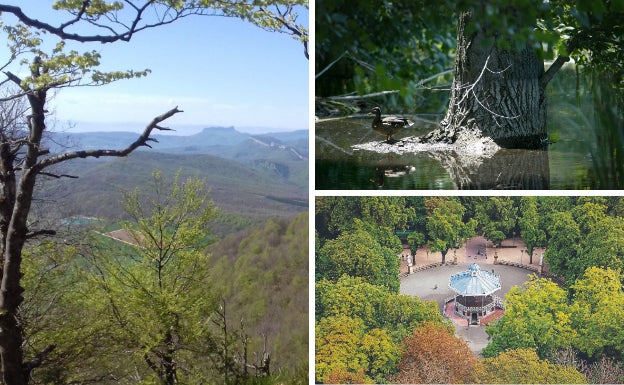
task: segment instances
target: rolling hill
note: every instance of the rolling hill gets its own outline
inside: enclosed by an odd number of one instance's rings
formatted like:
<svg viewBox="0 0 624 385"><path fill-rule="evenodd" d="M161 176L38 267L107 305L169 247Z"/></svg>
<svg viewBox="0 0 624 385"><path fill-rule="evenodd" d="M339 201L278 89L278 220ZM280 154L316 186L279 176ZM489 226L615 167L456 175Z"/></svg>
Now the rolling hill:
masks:
<svg viewBox="0 0 624 385"><path fill-rule="evenodd" d="M46 211L56 211L55 216L62 218L74 216L92 216L115 220L124 217L120 202L122 190L129 190L147 185L154 170L159 170L170 177L180 170L183 176L198 176L205 179L211 191L210 196L223 213L215 225L214 232L224 234L252 225L262 223L270 217L289 217L308 208L308 131L303 131L258 135L241 133L232 128L208 128L197 134L186 136L158 135L152 149L147 148L136 151L125 158L79 159L60 165L54 172L79 177L74 179L46 179L41 183L40 194L41 201L53 204L43 204ZM67 133L53 136L49 142L52 154L75 149L106 148L122 148L136 139L137 134L122 132L102 133Z"/></svg>

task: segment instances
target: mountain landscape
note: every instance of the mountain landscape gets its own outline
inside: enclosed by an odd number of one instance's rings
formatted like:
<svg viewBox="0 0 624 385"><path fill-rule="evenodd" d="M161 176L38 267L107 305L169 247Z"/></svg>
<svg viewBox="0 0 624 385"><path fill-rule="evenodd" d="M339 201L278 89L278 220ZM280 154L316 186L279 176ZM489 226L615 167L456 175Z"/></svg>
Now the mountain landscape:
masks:
<svg viewBox="0 0 624 385"><path fill-rule="evenodd" d="M42 181L40 191L42 202L54 202L47 210L59 218L82 216L116 220L124 215L120 204L121 192L140 188L148 183L154 170L159 170L171 177L180 170L182 177L195 176L205 179L210 189L210 195L222 213L215 222L214 233L221 236L250 226L259 224L272 217L290 217L308 208L308 130L253 135L240 132L232 127L211 127L193 135L154 135L153 148L142 148L123 158L80 159L62 164L54 173L73 176L78 178L52 178ZM139 134L128 132L91 132L87 133L54 133L48 140L51 153L56 154L79 149L120 149L135 141Z"/></svg>
<svg viewBox="0 0 624 385"><path fill-rule="evenodd" d="M36 248L46 244L34 244L28 267L30 274L25 285L29 289L49 285L56 289L27 298L28 309L38 309L55 300L58 311L38 317L30 313L28 318L44 324L65 325L71 332L56 326L57 334L41 337L41 341L55 341L55 351L33 376L42 384L52 378L64 378L54 383L86 383L95 378L124 378L132 383L134 376L149 378L151 372L145 368L146 354L106 355L107 350L117 351L116 343L133 345L124 337L110 338L115 323L97 330L97 321L86 322L87 326L75 326L95 315L96 320L105 319L95 305L77 305L72 281L85 285L84 272L97 271L91 261L111 261L110 255L132 255L120 241L98 248L92 236L120 228L120 219L136 224L123 208L123 191L141 190L141 206L150 207L149 200L154 196L153 183L155 169L171 182L179 173L181 182L190 177L204 178L218 215L199 230L208 242L206 257L192 269L194 289L200 288L200 296L189 299L192 306L176 307L177 294L163 302L184 320L180 325L205 325L203 340L194 345L193 332L180 333L178 359L194 367L184 373L227 383L284 383L303 384L308 382L308 226L308 131L249 135L231 128L207 128L194 135L159 135L151 148L142 148L123 158L79 159L64 163L40 177L31 219L37 226L58 229L57 245L69 263L62 262L48 250L43 252ZM139 134L123 132L54 134L46 139L51 156L81 149L122 149L135 140ZM95 343L89 352L77 347L68 336L74 332L83 334L77 340L105 337L106 343ZM220 305L199 315L201 322L191 321L194 307L218 301ZM54 258L58 277L47 274L47 258ZM78 244L86 246L84 254L70 256L70 250ZM34 321L27 333L34 340L40 337ZM99 298L89 286L79 298ZM148 277L153 261L146 258L148 268L138 276ZM107 250L106 257L91 257L96 249ZM134 297L124 285L124 304ZM41 346L29 347L27 354L34 356ZM110 284L117 275L102 274ZM124 271L130 270L130 263L122 258ZM135 303L130 314L142 313ZM158 345L149 351L159 355ZM182 264L188 256L174 259ZM97 363L90 362L88 357L98 357ZM167 233L169 225L157 227ZM189 272L179 276L180 281L186 279ZM142 326L160 324L153 320Z"/></svg>

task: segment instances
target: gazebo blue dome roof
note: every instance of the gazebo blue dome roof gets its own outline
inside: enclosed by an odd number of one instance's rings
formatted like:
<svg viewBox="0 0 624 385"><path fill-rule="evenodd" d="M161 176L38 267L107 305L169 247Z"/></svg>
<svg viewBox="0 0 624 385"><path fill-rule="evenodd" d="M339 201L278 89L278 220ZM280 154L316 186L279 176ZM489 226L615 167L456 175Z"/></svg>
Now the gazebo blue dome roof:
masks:
<svg viewBox="0 0 624 385"><path fill-rule="evenodd" d="M452 275L449 282L449 287L458 294L464 296L487 296L501 289L500 278L491 272L481 270L475 262L465 271Z"/></svg>

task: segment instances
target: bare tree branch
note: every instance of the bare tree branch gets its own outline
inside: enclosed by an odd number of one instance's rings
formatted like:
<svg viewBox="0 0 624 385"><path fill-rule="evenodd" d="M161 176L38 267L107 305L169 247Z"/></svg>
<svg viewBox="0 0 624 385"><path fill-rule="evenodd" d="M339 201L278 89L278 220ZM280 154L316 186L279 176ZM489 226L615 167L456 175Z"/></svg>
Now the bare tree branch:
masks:
<svg viewBox="0 0 624 385"><path fill-rule="evenodd" d="M227 8L237 5L237 1L231 2L220 2L216 8L211 8L207 6L200 6L191 2L179 8L154 0L149 0L138 6L135 1L124 0L127 12L133 14L123 20L114 12L90 15L88 11L90 1L85 1L78 11L67 10L73 17L57 26L45 22L28 16L20 6L0 4L0 13L11 13L27 26L38 29L57 36L62 39L83 42L91 42L110 43L118 41L130 41L135 33L160 26L170 24L180 19L193 15L231 17L246 18L244 13L239 14ZM292 13L294 6L288 3L282 11L276 3L274 12L258 7L265 17L278 23L283 29L276 28L268 30L290 34L303 42L305 58L309 59L308 46L308 32L302 27L296 24L296 16ZM68 30L81 24L86 23L97 29L95 33L75 33ZM150 8L154 10L155 17L149 17L146 11ZM267 29L259 22L251 21L258 26ZM159 13L159 7L163 11Z"/></svg>
<svg viewBox="0 0 624 385"><path fill-rule="evenodd" d="M52 165L71 159L93 157L98 158L104 156L122 157L126 156L139 147L144 146L151 147L147 142L152 141L157 143L157 140L149 137L154 129L161 130L171 130L160 126L158 124L174 115L183 111L176 107L163 114L154 118L147 126L143 132L137 140L124 149L118 150L107 150L103 149L83 151L74 151L62 154L57 156L44 159L37 164L38 170L41 170Z"/></svg>
<svg viewBox="0 0 624 385"><path fill-rule="evenodd" d="M63 178L78 179L79 177L74 175L64 174L57 174L46 172L40 172L41 175L43 175L58 179Z"/></svg>
<svg viewBox="0 0 624 385"><path fill-rule="evenodd" d="M292 15L291 10L292 12L293 6L291 5L287 6L285 10L282 12L276 4L276 14L266 10L260 6L260 10L266 14L270 18L278 22L285 28L293 35L301 39L304 46L304 54L307 60L309 58L307 32L303 30L295 23L296 19L294 19L291 21L287 20L287 16Z"/></svg>
<svg viewBox="0 0 624 385"><path fill-rule="evenodd" d="M149 0L141 7L134 6L136 14L130 26L123 32L116 32L111 27L106 28L111 32L109 35L84 35L76 33L67 32L66 29L82 20L85 12L84 4L81 11L77 12L75 17L71 20L62 24L58 28L52 25L30 17L24 13L22 9L18 6L0 4L0 12L5 13L10 13L17 17L21 22L28 26L48 32L64 39L82 42L92 42L111 43L117 41L130 41L134 33L150 28L171 23L180 18L192 13L190 12L184 13L180 11L170 19L166 20L163 18L151 24L139 25L144 12L147 8L156 2L153 0ZM104 26L88 20L87 21L91 24L97 27L103 28ZM122 25L119 21L117 24Z"/></svg>
<svg viewBox="0 0 624 385"><path fill-rule="evenodd" d="M24 368L23 369L26 374L26 377L28 377L31 371L36 368L39 367L46 358L56 347L54 344L50 344L46 348L36 355L33 359L28 362L24 364Z"/></svg>
<svg viewBox="0 0 624 385"><path fill-rule="evenodd" d="M540 86L544 87L550 82L557 72L564 64L571 59L567 56L558 56L556 60L552 63L548 70L544 72L540 79Z"/></svg>
<svg viewBox="0 0 624 385"><path fill-rule="evenodd" d="M26 234L26 237L30 239L34 238L38 236L44 235L53 236L57 234L58 233L54 230L46 229L40 229L42 230L38 230L30 232Z"/></svg>

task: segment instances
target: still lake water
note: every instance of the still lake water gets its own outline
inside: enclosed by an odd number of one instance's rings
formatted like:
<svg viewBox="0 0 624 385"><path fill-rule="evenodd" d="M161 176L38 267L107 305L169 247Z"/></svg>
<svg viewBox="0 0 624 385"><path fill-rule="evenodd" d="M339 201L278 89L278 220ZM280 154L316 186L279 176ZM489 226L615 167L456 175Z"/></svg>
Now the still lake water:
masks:
<svg viewBox="0 0 624 385"><path fill-rule="evenodd" d="M512 189L585 189L592 187L589 175L592 169L592 161L589 153L583 150L583 142L569 142L562 140L550 145L547 150L514 150L502 149L489 161L504 170L533 174L539 177L545 173L550 176L545 182L521 186L517 184L483 184L479 179L493 171L475 169L468 173L474 176L474 183L462 183L461 178L455 174L449 161L440 158L441 154L426 152L415 153L389 154L357 149L352 146L378 140L380 136L370 130L370 119L354 118L344 118L316 123L316 189L362 189L424 189L428 190L489 188ZM406 130L403 136L397 134L396 139L407 136L427 134L430 128L415 130ZM514 164L509 158L524 159L521 164L522 170L510 170Z"/></svg>
<svg viewBox="0 0 624 385"><path fill-rule="evenodd" d="M383 140L382 136L370 130L372 117L364 115L344 118L320 120L315 124L315 188L320 190L385 189L395 190L492 189L536 189L541 190L624 189L623 185L611 170L605 170L605 164L613 164L610 154L617 150L621 153L621 143L604 143L605 132L618 138L622 132L621 119L604 119L599 114L597 105L610 99L595 97L591 92L575 89L569 72L560 81L548 86L548 133L553 142L543 150L516 150L502 149L492 157L471 159L459 158L450 152L424 152L382 153L357 148L358 145ZM422 120L417 116L408 116L416 121L415 125L396 135L395 139L423 135L432 130L443 115Z"/></svg>

